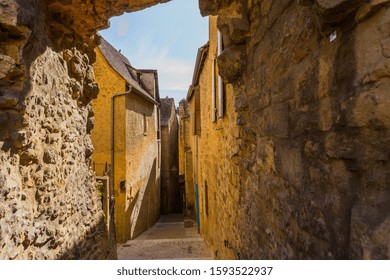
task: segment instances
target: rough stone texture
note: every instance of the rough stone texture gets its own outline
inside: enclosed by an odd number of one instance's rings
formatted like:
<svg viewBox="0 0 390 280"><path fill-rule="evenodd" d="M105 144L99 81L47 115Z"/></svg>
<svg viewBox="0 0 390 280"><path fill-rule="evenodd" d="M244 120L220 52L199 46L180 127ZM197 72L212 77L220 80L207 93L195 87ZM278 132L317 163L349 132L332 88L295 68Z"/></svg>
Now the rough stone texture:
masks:
<svg viewBox="0 0 390 280"><path fill-rule="evenodd" d="M225 1L216 7L213 1L200 0L203 14L219 14L218 26L224 36L225 50L221 56L239 47L245 49L245 57L241 58L242 70L237 72L230 59L218 59L220 73L226 81L231 82L235 91L227 92L227 112L234 109L238 115L228 115L206 134L205 146L200 145L200 165L205 171L200 183L201 192L207 180L209 210L218 211L217 218L203 217L201 222L206 240L214 249L216 258L232 258L232 252L224 247L224 239L246 259L389 259L390 238L389 177L389 146L390 106L388 92L390 80L388 50L390 8L388 1ZM233 35L237 17L249 22L251 35L238 44ZM210 117L202 115L202 138L204 138L204 124L210 122ZM328 35L337 30L337 38L331 43ZM231 126L232 121L225 118L233 118L238 126ZM233 174L234 166L238 167L239 173ZM219 155L214 159L217 146ZM231 157L225 157L230 151ZM214 172L206 174L214 168Z"/></svg>
<svg viewBox="0 0 390 280"><path fill-rule="evenodd" d="M193 226L193 221L197 220L196 219L195 202L195 193L193 177L193 159L192 155L191 146L192 135L190 123L190 117L186 100L181 100L179 104L180 131L179 144L179 168L181 176L184 176L185 185L184 210L185 226Z"/></svg>
<svg viewBox="0 0 390 280"><path fill-rule="evenodd" d="M25 1L13 0L2 0L0 12L0 152L0 237L1 259L89 259L116 258L115 248L108 239L102 210L93 174L90 169L91 155L93 150L89 134L91 127L92 109L88 102L97 96L98 90L91 65L94 61L95 34L98 28L106 26L109 16L131 10L137 10L159 1L137 1L127 2L125 6L123 1L101 1L91 5L89 1L51 1L48 7L46 1L34 0Z"/></svg>
<svg viewBox="0 0 390 280"><path fill-rule="evenodd" d="M228 144L219 147L222 155L231 154L231 158L222 158L221 176L207 183L217 190L209 206L219 214L206 225L216 228L205 237L218 258L232 258L231 250L224 248L224 239L246 258L389 258L389 115L389 60L388 47L390 11L388 1L308 0L199 0L202 14L219 14L218 26L224 36L225 51L239 47L245 49L245 56L240 58L242 63L232 75L226 70L225 80L232 82L233 89L227 98L227 108L234 109L226 126L223 122L215 128L220 134L217 141L209 144L216 146L228 138ZM139 1L33 0L1 0L0 33L0 192L0 259L32 258L114 258L107 241L100 203L89 166L92 150L87 123L92 114L89 102L98 93L91 66L95 58L93 50L97 43L96 30L108 26L108 17L166 1L148 0ZM216 169L221 160L213 157L205 160L204 168ZM246 25L237 24L237 19L248 22L250 37L245 36ZM328 35L335 31L338 37L330 44ZM221 58L219 67L223 70L225 62Z"/></svg>
<svg viewBox="0 0 390 280"><path fill-rule="evenodd" d="M0 22L1 42L1 65L2 71L0 83L1 122L0 127L0 202L2 215L0 221L0 259L92 259L115 258L115 250L109 242L97 190L94 183L94 177L89 168L92 147L86 124L92 113L92 108L87 102L97 94L97 86L93 79L93 70L90 64L91 58L82 47L67 46L60 50L53 45L45 26L44 4L39 1L2 1Z"/></svg>

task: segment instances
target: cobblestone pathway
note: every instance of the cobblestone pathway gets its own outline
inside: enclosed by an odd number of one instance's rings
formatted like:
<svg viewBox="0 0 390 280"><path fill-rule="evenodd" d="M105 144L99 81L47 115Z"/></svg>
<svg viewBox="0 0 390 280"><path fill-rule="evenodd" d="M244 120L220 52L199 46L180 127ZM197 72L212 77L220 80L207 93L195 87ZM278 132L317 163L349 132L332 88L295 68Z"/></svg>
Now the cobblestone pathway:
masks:
<svg viewBox="0 0 390 280"><path fill-rule="evenodd" d="M159 221L151 228L140 236L123 244L119 244L117 248L118 256L118 260L126 260L171 259L212 259L211 252L206 246L204 240L197 232L197 227L188 228L184 228L183 215L167 215L161 217Z"/></svg>

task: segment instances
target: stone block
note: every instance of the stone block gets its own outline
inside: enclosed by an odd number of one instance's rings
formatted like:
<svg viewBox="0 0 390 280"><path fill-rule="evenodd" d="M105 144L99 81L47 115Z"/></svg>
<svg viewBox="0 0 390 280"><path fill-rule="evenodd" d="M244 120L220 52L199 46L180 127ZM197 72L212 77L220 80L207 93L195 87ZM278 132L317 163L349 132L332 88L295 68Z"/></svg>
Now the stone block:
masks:
<svg viewBox="0 0 390 280"><path fill-rule="evenodd" d="M260 127L261 135L268 136L272 136L280 138L289 138L289 108L288 104L278 104L276 105L272 105L264 109L262 113L258 114L256 119L252 118L252 121L255 121Z"/></svg>
<svg viewBox="0 0 390 280"><path fill-rule="evenodd" d="M356 159L358 158L362 147L355 137L352 135L330 132L326 137L324 142L327 155L332 158Z"/></svg>
<svg viewBox="0 0 390 280"><path fill-rule="evenodd" d="M390 6L390 1L388 0L370 0L369 2L364 4L357 12L355 18L357 22L362 22L369 18L371 16L385 6Z"/></svg>
<svg viewBox="0 0 390 280"><path fill-rule="evenodd" d="M294 186L299 189L302 189L303 177L304 173L302 156L301 155L301 151L297 148L287 146L283 146L279 144L275 148L275 155L276 171L290 184Z"/></svg>
<svg viewBox="0 0 390 280"><path fill-rule="evenodd" d="M245 54L244 46L235 45L224 50L218 57L218 64L219 74L223 79L227 83L231 83L237 79L241 74L243 70L244 65L243 65Z"/></svg>
<svg viewBox="0 0 390 280"><path fill-rule="evenodd" d="M246 38L250 36L249 28L249 24L247 20L246 19L238 18L231 18L229 22L229 27L230 37L234 43L239 44L243 43L246 39Z"/></svg>

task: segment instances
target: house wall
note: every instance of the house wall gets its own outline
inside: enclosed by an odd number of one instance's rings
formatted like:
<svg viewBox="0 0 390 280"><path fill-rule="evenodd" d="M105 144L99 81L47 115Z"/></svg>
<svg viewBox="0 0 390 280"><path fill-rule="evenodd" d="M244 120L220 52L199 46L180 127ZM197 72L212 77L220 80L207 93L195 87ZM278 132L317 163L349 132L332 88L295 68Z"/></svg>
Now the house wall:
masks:
<svg viewBox="0 0 390 280"><path fill-rule="evenodd" d="M129 213L126 212L126 198L123 194L125 186L127 169L128 169L126 162L126 153L128 148L126 141L126 103L127 95L122 95L115 98L114 105L114 116L113 114L114 122L114 146L113 175L113 185L115 209L115 221L117 242L120 243L125 242L128 238L128 217ZM108 102L105 106L109 106Z"/></svg>
<svg viewBox="0 0 390 280"><path fill-rule="evenodd" d="M228 114L215 125L215 130L205 131L205 121L202 121L202 134L199 140L200 189L208 185L209 216L202 214L201 229L208 244L213 248L216 258L236 258L234 250L243 258L254 259L339 259L350 258L389 259L388 242L382 233L389 232L389 209L385 203L389 197L388 157L389 125L389 106L386 90L388 82L386 45L389 34L389 8L372 4L364 5L356 12L360 6L333 1L323 4L301 6L295 1L231 1L215 8L207 1L200 1L207 6L208 12L219 14L218 24L226 43L226 49L218 59L220 73L232 86L227 98ZM330 34L337 30L337 39L330 43Z"/></svg>
<svg viewBox="0 0 390 280"><path fill-rule="evenodd" d="M182 155L180 162L182 170L184 170L184 174L185 188L184 192L185 196L184 210L184 214L186 225L193 225L196 219L195 202L195 191L193 177L193 165L192 146L190 142L192 138L191 131L190 120L190 116L189 112L188 105L185 100L182 100L179 105L180 130L180 134L179 138L180 140L179 151Z"/></svg>
<svg viewBox="0 0 390 280"><path fill-rule="evenodd" d="M179 167L178 156L178 121L174 105L173 103L170 118L167 124L162 126L162 135L161 139L162 145L162 167L161 171L162 185L161 184L162 192L162 214L182 213L182 198L179 183L179 176L178 172ZM172 104L174 101L172 98Z"/></svg>
<svg viewBox="0 0 390 280"><path fill-rule="evenodd" d="M302 1L268 0L199 0L201 13L220 15L220 29L229 40L226 51L219 58L220 73L234 88L234 105L238 133L231 132L239 149L235 158L225 159L239 167L239 188L228 190L238 194L238 202L224 208L216 204L214 209L232 217L219 224L227 239L206 237L219 258L229 257L230 251L221 244L226 240L246 258L388 258L389 215L389 122L388 79L389 1L309 0ZM137 1L95 1L86 3L81 1L21 1L5 0L1 20L0 115L0 186L1 258L110 258L114 249L108 242L100 204L90 167L92 151L90 136L92 109L89 103L98 94L91 66L95 59L93 51L97 43L96 30L107 27L109 17L144 8L162 1L149 0ZM233 202L235 197L224 188L224 178L216 187L216 201L223 205L224 201ZM335 42L329 43L329 34L337 29L338 36Z"/></svg>
<svg viewBox="0 0 390 280"><path fill-rule="evenodd" d="M156 122L157 106L154 105L135 94L128 94L126 102L126 144L127 148L126 153L126 190L120 194L126 201L124 205L126 213L126 239L134 238L156 223L160 215L160 195L161 191L160 186L160 166L158 154L157 129ZM147 124L147 134L144 136L144 121L145 117Z"/></svg>
<svg viewBox="0 0 390 280"><path fill-rule="evenodd" d="M111 164L111 101L114 94L122 93L126 91L126 82L108 63L99 48L95 48L96 56L96 61L94 64L95 74L95 78L100 90L98 98L92 101L92 104L94 112L94 121L95 123L94 128L91 132L91 137L94 147L94 152L92 156L94 163L95 161L96 171L99 173L104 169L105 163ZM97 174L101 176L104 174Z"/></svg>
<svg viewBox="0 0 390 280"><path fill-rule="evenodd" d="M179 170L178 155L178 115L177 117L175 106L173 106L172 111L172 116L170 130L170 139L169 143L171 148L172 154L170 161L170 189L169 193L171 194L170 205L172 205L172 210L171 208L172 213L183 213L183 190L180 190L178 168Z"/></svg>
<svg viewBox="0 0 390 280"><path fill-rule="evenodd" d="M179 129L178 138L178 148L179 168L179 176L184 176L185 172L185 160L184 153L185 155L184 146L185 148L184 141L185 134L184 129L184 122L183 118L185 114L184 109L185 111L185 101L184 99L179 102L179 124L178 131Z"/></svg>
<svg viewBox="0 0 390 280"><path fill-rule="evenodd" d="M115 216L116 238L118 243L123 243L130 239L134 238L154 224L159 216L160 199L159 178L159 165L157 137L157 107L143 99L134 93L114 97L114 175L113 186L115 201ZM99 97L93 103L95 114L95 127L92 133L92 139L95 149L93 156L97 169L106 162L111 163L111 121L112 95L126 92L126 82L108 63L99 49L96 49L97 59L94 66L96 73L96 80L100 89ZM144 133L144 115L146 119L148 129L146 137Z"/></svg>
<svg viewBox="0 0 390 280"><path fill-rule="evenodd" d="M213 249L215 258L235 258L233 252L224 248L224 240L228 240L237 229L230 221L236 218L237 213L227 210L236 208L239 200L239 170L237 165L239 148L236 138L239 132L236 122L237 115L234 111L234 94L233 89L229 84L225 91L225 113L223 118L217 118L216 122L212 121L212 69L213 59L217 57L217 17L209 17L209 51L200 75L199 81L201 112L201 131L198 136L194 135L195 117L195 95L186 104L189 115L186 135L181 137L185 138L188 149L192 153L187 153L186 162L190 162L187 167L186 180L187 196L195 197L193 188L188 186L198 184L199 200L200 230L209 246ZM215 80L216 92L218 89L218 76ZM199 173L196 179L196 169ZM196 150L199 151L196 157ZM196 141L198 146L196 149Z"/></svg>

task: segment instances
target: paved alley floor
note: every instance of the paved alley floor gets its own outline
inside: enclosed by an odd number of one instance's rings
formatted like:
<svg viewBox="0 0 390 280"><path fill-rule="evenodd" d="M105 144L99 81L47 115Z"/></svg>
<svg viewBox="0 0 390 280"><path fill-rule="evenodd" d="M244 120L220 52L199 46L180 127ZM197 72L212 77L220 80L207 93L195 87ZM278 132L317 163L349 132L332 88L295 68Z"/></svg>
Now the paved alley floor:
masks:
<svg viewBox="0 0 390 280"><path fill-rule="evenodd" d="M183 215L176 215L171 215L161 216L160 220L150 229L135 239L129 241L124 244L118 244L117 251L119 260L136 260L165 259L212 259L211 252L206 246L204 240L197 232L197 227L185 228L184 227Z"/></svg>

